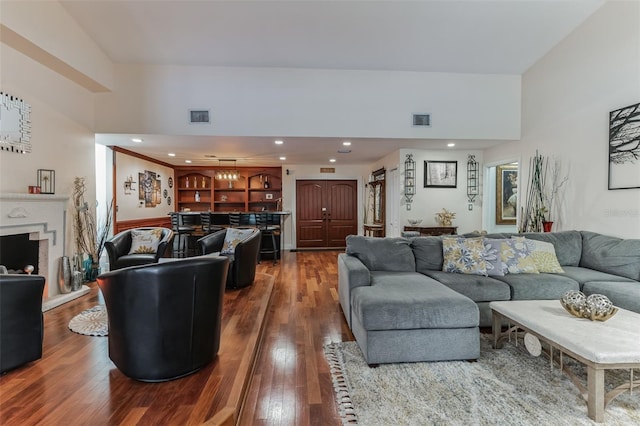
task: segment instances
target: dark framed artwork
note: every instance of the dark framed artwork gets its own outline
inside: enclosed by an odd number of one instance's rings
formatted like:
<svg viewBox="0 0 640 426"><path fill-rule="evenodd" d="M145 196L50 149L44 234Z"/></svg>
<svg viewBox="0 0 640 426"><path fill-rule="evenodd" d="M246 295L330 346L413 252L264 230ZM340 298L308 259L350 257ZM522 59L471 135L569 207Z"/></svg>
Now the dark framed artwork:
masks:
<svg viewBox="0 0 640 426"><path fill-rule="evenodd" d="M640 188L640 103L609 112L609 163L608 190Z"/></svg>
<svg viewBox="0 0 640 426"><path fill-rule="evenodd" d="M517 186L518 178L518 166L513 164L505 164L496 167L496 224L503 225L515 225L517 216L517 204L518 190Z"/></svg>
<svg viewBox="0 0 640 426"><path fill-rule="evenodd" d="M457 161L425 161L424 176L424 187L439 188L457 188Z"/></svg>

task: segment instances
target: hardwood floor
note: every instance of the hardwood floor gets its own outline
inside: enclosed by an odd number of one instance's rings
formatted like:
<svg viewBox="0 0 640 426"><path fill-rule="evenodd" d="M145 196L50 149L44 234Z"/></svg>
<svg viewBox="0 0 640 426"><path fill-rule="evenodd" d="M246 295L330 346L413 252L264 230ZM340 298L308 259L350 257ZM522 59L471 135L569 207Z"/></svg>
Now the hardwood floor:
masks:
<svg viewBox="0 0 640 426"><path fill-rule="evenodd" d="M340 424L330 376L323 352L323 345L331 341L353 340L338 304L337 287L337 251L325 252L286 252L278 265L266 261L258 265L259 279L251 288L226 293L222 337L228 344L213 363L197 373L179 380L157 384L140 383L124 377L108 358L107 339L77 335L68 330L67 324L74 315L102 301L95 284L90 294L45 313L45 338L43 359L0 376L0 425L45 425L116 424L131 425L228 424L235 420L243 392L246 398L238 423L244 425L275 425ZM248 372L253 361L252 339L256 338L264 326L262 346L255 361L254 375L249 384L241 372ZM270 282L274 289L266 294ZM262 316L266 317L264 321L256 321Z"/></svg>

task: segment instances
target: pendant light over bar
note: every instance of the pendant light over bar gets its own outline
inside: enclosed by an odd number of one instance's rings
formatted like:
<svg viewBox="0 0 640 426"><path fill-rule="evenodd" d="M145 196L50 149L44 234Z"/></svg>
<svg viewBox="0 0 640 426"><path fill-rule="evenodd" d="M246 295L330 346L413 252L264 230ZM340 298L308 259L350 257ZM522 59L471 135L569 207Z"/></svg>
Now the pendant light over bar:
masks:
<svg viewBox="0 0 640 426"><path fill-rule="evenodd" d="M217 180L236 181L240 178L240 174L236 166L236 160L231 160L219 159L219 166L222 168L216 172L215 177Z"/></svg>

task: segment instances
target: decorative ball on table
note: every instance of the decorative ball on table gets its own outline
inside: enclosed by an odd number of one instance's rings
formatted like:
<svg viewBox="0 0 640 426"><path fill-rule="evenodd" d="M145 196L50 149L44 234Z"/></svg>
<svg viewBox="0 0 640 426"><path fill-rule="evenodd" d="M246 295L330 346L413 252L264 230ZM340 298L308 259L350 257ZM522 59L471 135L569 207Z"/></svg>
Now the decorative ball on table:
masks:
<svg viewBox="0 0 640 426"><path fill-rule="evenodd" d="M586 318L592 320L605 321L614 316L619 311L606 296L599 294L594 294L587 297L580 291L573 290L564 294L560 301L562 305L568 312L577 317L582 318Z"/></svg>

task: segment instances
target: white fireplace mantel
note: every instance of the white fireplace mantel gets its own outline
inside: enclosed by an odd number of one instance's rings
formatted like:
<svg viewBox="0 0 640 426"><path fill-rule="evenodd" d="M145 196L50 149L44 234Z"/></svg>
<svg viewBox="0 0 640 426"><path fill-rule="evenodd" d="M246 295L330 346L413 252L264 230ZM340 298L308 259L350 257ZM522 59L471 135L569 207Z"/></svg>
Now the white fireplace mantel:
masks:
<svg viewBox="0 0 640 426"><path fill-rule="evenodd" d="M40 241L39 263L38 267L40 275L44 276L46 281L45 306L50 306L54 300L67 299L69 295L60 294L56 277L60 260L65 254L67 231L67 212L69 197L51 194L0 193L0 236L20 234L30 234L30 239Z"/></svg>

